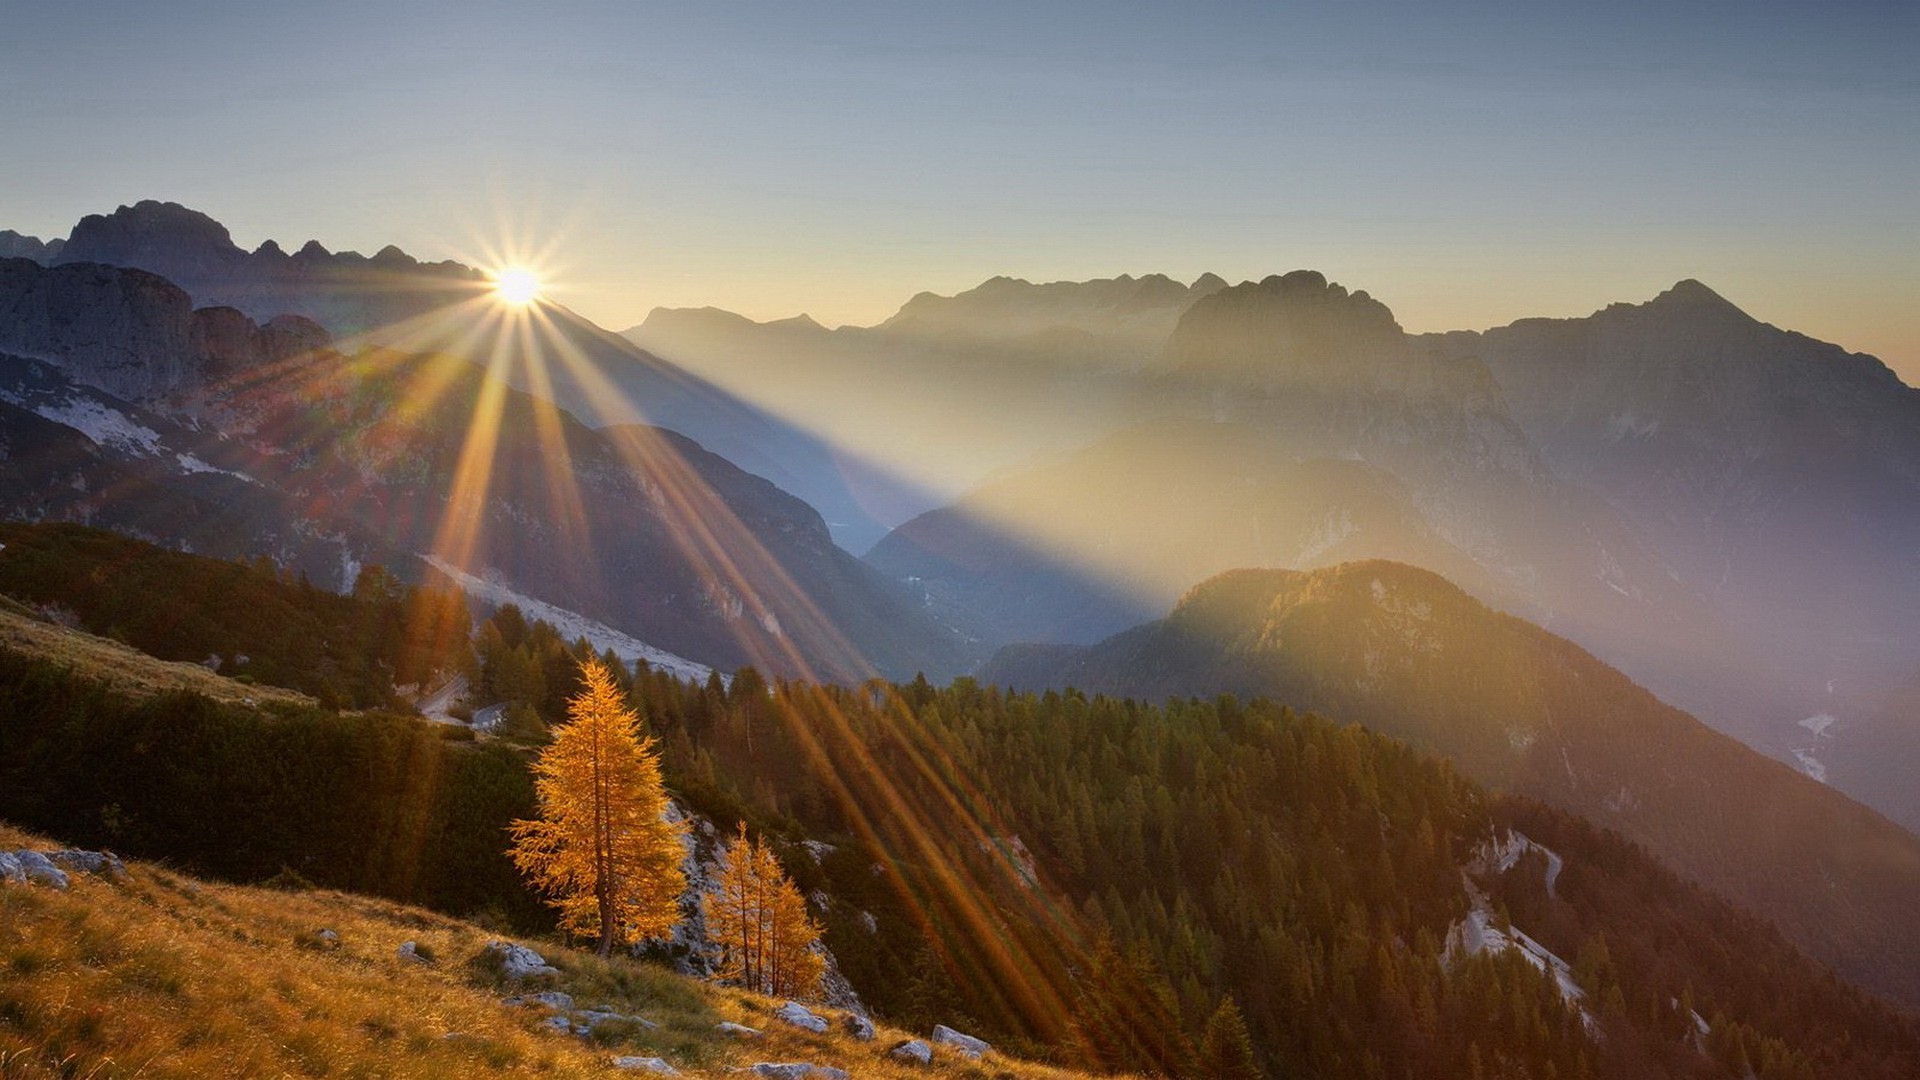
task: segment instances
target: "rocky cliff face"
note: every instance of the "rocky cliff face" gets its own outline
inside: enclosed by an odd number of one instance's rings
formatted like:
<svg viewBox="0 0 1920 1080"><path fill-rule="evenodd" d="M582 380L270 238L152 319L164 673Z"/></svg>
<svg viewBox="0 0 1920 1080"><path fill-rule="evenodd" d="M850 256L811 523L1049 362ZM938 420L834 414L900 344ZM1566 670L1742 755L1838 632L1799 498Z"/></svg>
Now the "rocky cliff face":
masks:
<svg viewBox="0 0 1920 1080"><path fill-rule="evenodd" d="M673 432L638 424L590 429L549 402L494 385L482 369L454 358L371 351L347 357L332 350L319 326L293 316L257 323L227 307L192 310L184 292L146 272L92 264L43 267L23 259L0 262L0 387L1 429L0 500L14 516L86 521L210 554L276 556L325 586L346 587L360 564L377 560L410 577L426 573L421 556L442 558L461 570L724 670L752 663L769 672L833 679L953 671L963 664L960 642L915 606L909 593L836 548L816 511Z"/></svg>
<svg viewBox="0 0 1920 1080"><path fill-rule="evenodd" d="M194 309L187 293L165 279L143 271L91 263L45 267L26 259L0 259L0 350L58 367L70 381L130 401L158 401L199 387L209 380L327 346L330 339L322 327L296 316L277 316L262 327L231 308Z"/></svg>
<svg viewBox="0 0 1920 1080"><path fill-rule="evenodd" d="M147 200L105 214L83 217L62 247L46 256L55 264L94 263L143 269L167 278L188 292L199 306L229 306L260 322L285 314L297 314L317 322L336 335L354 334L404 321L440 307L479 295L486 287L483 273L453 262L422 263L391 246L369 258L354 252L330 253L316 241L309 241L290 257L271 239L251 253L234 244L226 227L205 214L176 203Z"/></svg>
<svg viewBox="0 0 1920 1080"><path fill-rule="evenodd" d="M65 241L58 239L44 242L37 237L25 235L10 229L0 229L0 258L25 258L44 263L58 255L64 246Z"/></svg>
<svg viewBox="0 0 1920 1080"><path fill-rule="evenodd" d="M1740 627L1749 661L1714 685L1662 686L1684 702L1782 751L1803 735L1798 722L1823 711L1841 717L1831 736L1843 739L1873 691L1911 668L1920 634L1920 526L1920 392L1905 386L1879 361L1758 322L1699 282L1684 281L1644 304L1616 304L1583 319L1527 320L1484 332L1428 336L1421 344L1440 356L1480 359L1494 373L1515 417L1556 472L1597 492L1653 538L1681 581L1703 592Z"/></svg>

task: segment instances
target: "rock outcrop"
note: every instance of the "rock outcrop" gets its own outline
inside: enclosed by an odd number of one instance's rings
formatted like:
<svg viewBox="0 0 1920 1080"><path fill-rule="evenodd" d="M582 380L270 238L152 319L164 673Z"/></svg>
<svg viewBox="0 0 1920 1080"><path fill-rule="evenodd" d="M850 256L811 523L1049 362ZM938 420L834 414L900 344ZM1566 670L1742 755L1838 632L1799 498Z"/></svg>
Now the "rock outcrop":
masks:
<svg viewBox="0 0 1920 1080"><path fill-rule="evenodd" d="M945 1025L935 1025L930 1036L932 1043L950 1047L963 1056L970 1058L978 1058L992 1051L992 1046L985 1041L958 1031Z"/></svg>
<svg viewBox="0 0 1920 1080"><path fill-rule="evenodd" d="M775 1018L791 1026L823 1035L830 1029L830 1023L827 1018L813 1012L797 1002L788 1001L777 1009L774 1014Z"/></svg>
<svg viewBox="0 0 1920 1080"><path fill-rule="evenodd" d="M0 885L37 885L64 891L71 886L71 874L84 874L100 878L114 884L123 884L129 879L127 870L121 860L111 853L76 849L64 849L52 851L22 850L10 852L0 850Z"/></svg>
<svg viewBox="0 0 1920 1080"><path fill-rule="evenodd" d="M522 945L503 941L495 941L488 944L481 955L483 962L495 967L506 979L515 980L558 975L558 969L548 964L540 954Z"/></svg>
<svg viewBox="0 0 1920 1080"><path fill-rule="evenodd" d="M899 1042L887 1050L887 1056L892 1059L924 1066L932 1063L932 1048L927 1042L917 1039L910 1039Z"/></svg>
<svg viewBox="0 0 1920 1080"><path fill-rule="evenodd" d="M818 1065L810 1063L755 1063L746 1070L757 1076L772 1078L772 1080L848 1080L849 1074L844 1070L835 1067Z"/></svg>

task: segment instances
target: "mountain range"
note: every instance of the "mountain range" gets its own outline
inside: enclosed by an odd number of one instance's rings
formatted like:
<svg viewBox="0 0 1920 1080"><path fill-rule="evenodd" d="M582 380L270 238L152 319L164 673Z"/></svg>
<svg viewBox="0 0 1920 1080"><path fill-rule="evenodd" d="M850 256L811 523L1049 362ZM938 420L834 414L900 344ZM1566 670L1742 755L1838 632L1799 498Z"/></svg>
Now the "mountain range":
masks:
<svg viewBox="0 0 1920 1080"><path fill-rule="evenodd" d="M1920 404L1879 362L1756 322L1697 282L1578 320L1530 320L1478 334L1408 335L1381 301L1305 270L1239 284L1149 276L1039 285L1002 277L955 297L917 296L879 327L827 329L806 318L759 324L717 310L661 312L620 336L549 302L504 338L480 270L404 256L240 248L205 214L151 201L85 220L62 242L6 238L24 257L0 259L0 502L10 518L85 521L206 554L270 557L334 589L376 561L412 580L449 578L489 604L519 603L683 676L753 665L774 676L853 683L872 674L956 676L1005 645L980 679L1145 695L1264 694L1386 731L1453 758L1475 778L1608 824L1781 925L1795 942L1880 992L1919 1001L1902 914L1920 899L1920 849L1912 835L1815 781L1858 795L1912 829L1920 812L1902 778L1914 744L1915 544L1920 531ZM1767 762L1687 714L1780 759Z"/></svg>
<svg viewBox="0 0 1920 1080"><path fill-rule="evenodd" d="M631 423L591 429L548 401L511 390L463 358L363 348L349 355L334 350L316 323L284 315L259 326L232 308L193 308L187 294L153 273L86 263L46 267L24 260L0 260L0 439L6 447L4 500L10 516L91 521L212 554L275 556L332 588L348 588L359 565L378 561L409 577L452 571L498 592L552 604L676 655L700 654L703 664L729 668L753 662L776 672L852 679L874 672L949 671L962 646L918 608L912 596L836 547L813 509L673 432Z"/></svg>

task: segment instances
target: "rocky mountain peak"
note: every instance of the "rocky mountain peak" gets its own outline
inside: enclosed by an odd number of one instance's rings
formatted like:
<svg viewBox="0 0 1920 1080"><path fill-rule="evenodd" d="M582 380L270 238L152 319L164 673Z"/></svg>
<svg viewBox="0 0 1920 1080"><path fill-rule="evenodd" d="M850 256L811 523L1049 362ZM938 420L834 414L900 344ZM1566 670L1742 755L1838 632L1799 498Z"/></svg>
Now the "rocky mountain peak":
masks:
<svg viewBox="0 0 1920 1080"><path fill-rule="evenodd" d="M1363 291L1351 292L1316 271L1304 269L1222 289L1194 303L1180 321L1168 344L1167 356L1175 367L1262 375L1265 382L1277 376L1290 381L1371 381L1377 363L1404 353L1404 334L1388 308Z"/></svg>
<svg viewBox="0 0 1920 1080"><path fill-rule="evenodd" d="M177 203L145 200L130 206L123 205L108 215L87 215L76 225L58 260L65 262L89 261L124 265L138 262L142 257L220 259L244 257L244 252L234 244L227 228L209 216Z"/></svg>
<svg viewBox="0 0 1920 1080"><path fill-rule="evenodd" d="M1746 313L1706 285L1695 279L1683 279L1639 307L1651 311L1692 314L1752 321Z"/></svg>
<svg viewBox="0 0 1920 1080"><path fill-rule="evenodd" d="M56 256L64 246L65 241L58 239L43 242L38 237L21 234L13 230L0 230L0 258L25 258L40 262L46 262Z"/></svg>

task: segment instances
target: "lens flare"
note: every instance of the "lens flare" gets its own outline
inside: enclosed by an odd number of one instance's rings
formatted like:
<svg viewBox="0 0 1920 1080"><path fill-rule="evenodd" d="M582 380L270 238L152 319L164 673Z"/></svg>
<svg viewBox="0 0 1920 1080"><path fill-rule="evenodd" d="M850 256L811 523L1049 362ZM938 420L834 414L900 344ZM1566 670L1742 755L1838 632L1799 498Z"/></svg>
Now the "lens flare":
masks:
<svg viewBox="0 0 1920 1080"><path fill-rule="evenodd" d="M498 299L509 305L518 307L528 305L539 299L542 289L541 281L532 271L522 267L510 267L500 271L494 278L494 292Z"/></svg>

